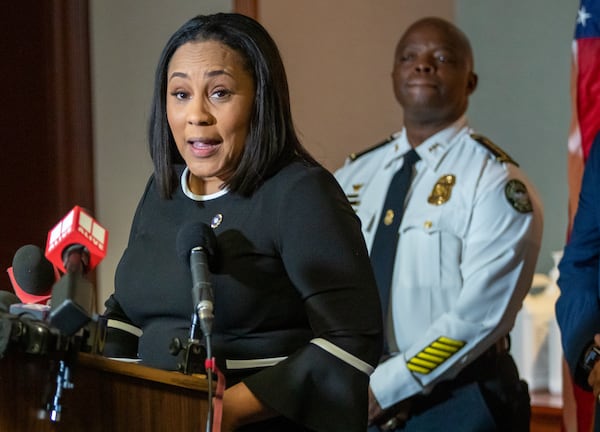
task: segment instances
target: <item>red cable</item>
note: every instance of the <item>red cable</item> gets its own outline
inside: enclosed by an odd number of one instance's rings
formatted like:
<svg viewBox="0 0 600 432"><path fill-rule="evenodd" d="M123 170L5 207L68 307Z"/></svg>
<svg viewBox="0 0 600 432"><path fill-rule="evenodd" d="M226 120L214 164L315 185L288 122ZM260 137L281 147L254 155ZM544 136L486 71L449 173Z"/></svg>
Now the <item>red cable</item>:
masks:
<svg viewBox="0 0 600 432"><path fill-rule="evenodd" d="M212 432L220 432L221 428L223 409L223 396L225 388L225 378L221 371L218 369L214 356L213 358L205 360L205 368L208 373L212 372L217 375L217 381L216 392L213 398L213 419Z"/></svg>

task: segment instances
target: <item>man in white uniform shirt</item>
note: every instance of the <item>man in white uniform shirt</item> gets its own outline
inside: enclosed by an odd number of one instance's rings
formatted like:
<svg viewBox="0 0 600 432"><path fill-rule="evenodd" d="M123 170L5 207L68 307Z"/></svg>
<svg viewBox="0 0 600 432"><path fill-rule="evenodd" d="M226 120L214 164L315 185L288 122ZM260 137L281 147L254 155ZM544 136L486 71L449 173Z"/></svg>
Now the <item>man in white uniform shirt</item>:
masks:
<svg viewBox="0 0 600 432"><path fill-rule="evenodd" d="M527 386L519 377L509 350L508 334L531 284L542 236L542 207L534 189L516 163L488 139L473 132L467 125L466 113L469 97L477 85L470 44L464 33L450 23L438 18L425 18L411 25L401 38L396 49L392 74L395 96L403 108L404 128L382 144L350 158L335 174L361 220L363 233L370 251L374 270L380 264L373 248L377 230L396 221L400 226L384 238L393 239L391 282L377 282L382 296L386 324L387 354L371 376L369 418L372 430L435 431L516 431L529 430L530 407ZM404 165L404 157L413 148L419 159L410 170L411 184L403 203L405 212L386 207L395 190L386 198L392 177Z"/></svg>

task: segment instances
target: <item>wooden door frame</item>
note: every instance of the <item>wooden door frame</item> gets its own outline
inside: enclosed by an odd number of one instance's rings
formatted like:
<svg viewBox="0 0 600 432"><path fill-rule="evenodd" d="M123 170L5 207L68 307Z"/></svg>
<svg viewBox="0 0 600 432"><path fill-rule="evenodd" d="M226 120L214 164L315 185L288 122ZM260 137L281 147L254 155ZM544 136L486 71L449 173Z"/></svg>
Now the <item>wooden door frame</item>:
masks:
<svg viewBox="0 0 600 432"><path fill-rule="evenodd" d="M258 0L234 0L234 6L233 8L234 12L243 14L255 19L258 20Z"/></svg>
<svg viewBox="0 0 600 432"><path fill-rule="evenodd" d="M54 108L48 113L52 120L51 139L54 143L56 151L55 169L57 181L57 208L66 213L76 204L94 211L94 177L91 74L90 67L89 10L89 2L85 0L65 0L59 1L42 2L48 9L52 70L47 76L49 96Z"/></svg>

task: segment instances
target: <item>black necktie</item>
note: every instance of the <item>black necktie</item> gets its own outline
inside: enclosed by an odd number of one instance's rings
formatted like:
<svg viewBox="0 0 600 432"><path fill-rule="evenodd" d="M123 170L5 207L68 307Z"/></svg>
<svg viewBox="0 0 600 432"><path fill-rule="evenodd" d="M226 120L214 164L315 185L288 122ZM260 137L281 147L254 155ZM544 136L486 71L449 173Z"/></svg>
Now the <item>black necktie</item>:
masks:
<svg viewBox="0 0 600 432"><path fill-rule="evenodd" d="M402 166L394 175L389 186L382 213L373 242L370 257L381 299L384 322L387 322L387 316L389 299L399 234L398 232L404 208L404 203L412 178L413 165L421 158L413 148L404 155L404 161Z"/></svg>

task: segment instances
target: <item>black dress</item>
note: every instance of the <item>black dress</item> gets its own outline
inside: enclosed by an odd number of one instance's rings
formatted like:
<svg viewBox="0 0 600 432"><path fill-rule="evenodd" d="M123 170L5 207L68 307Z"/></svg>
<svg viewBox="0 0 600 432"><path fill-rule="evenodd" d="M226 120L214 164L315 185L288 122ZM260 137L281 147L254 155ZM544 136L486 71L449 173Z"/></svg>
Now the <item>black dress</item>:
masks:
<svg viewBox="0 0 600 432"><path fill-rule="evenodd" d="M177 358L168 352L172 337L187 338L193 309L189 266L177 256L175 244L179 228L193 220L209 224L221 220L215 228L218 250L211 276L214 298L213 354L229 386L242 380L259 400L281 413L283 417L247 427L242 430L271 430L366 431L368 371L356 366L362 362L368 368L377 364L381 351L381 315L378 297L358 219L332 175L321 167L307 167L300 163L293 163L268 180L249 199L229 192L212 199L198 201L188 198L180 186L169 201L160 198L152 176L137 208L127 248L117 268L114 294L107 302L107 314L123 312L132 323L143 330L137 351L144 364L163 369L175 369ZM333 344L333 350L311 342L315 340ZM268 367L257 367L254 361L263 361Z"/></svg>

